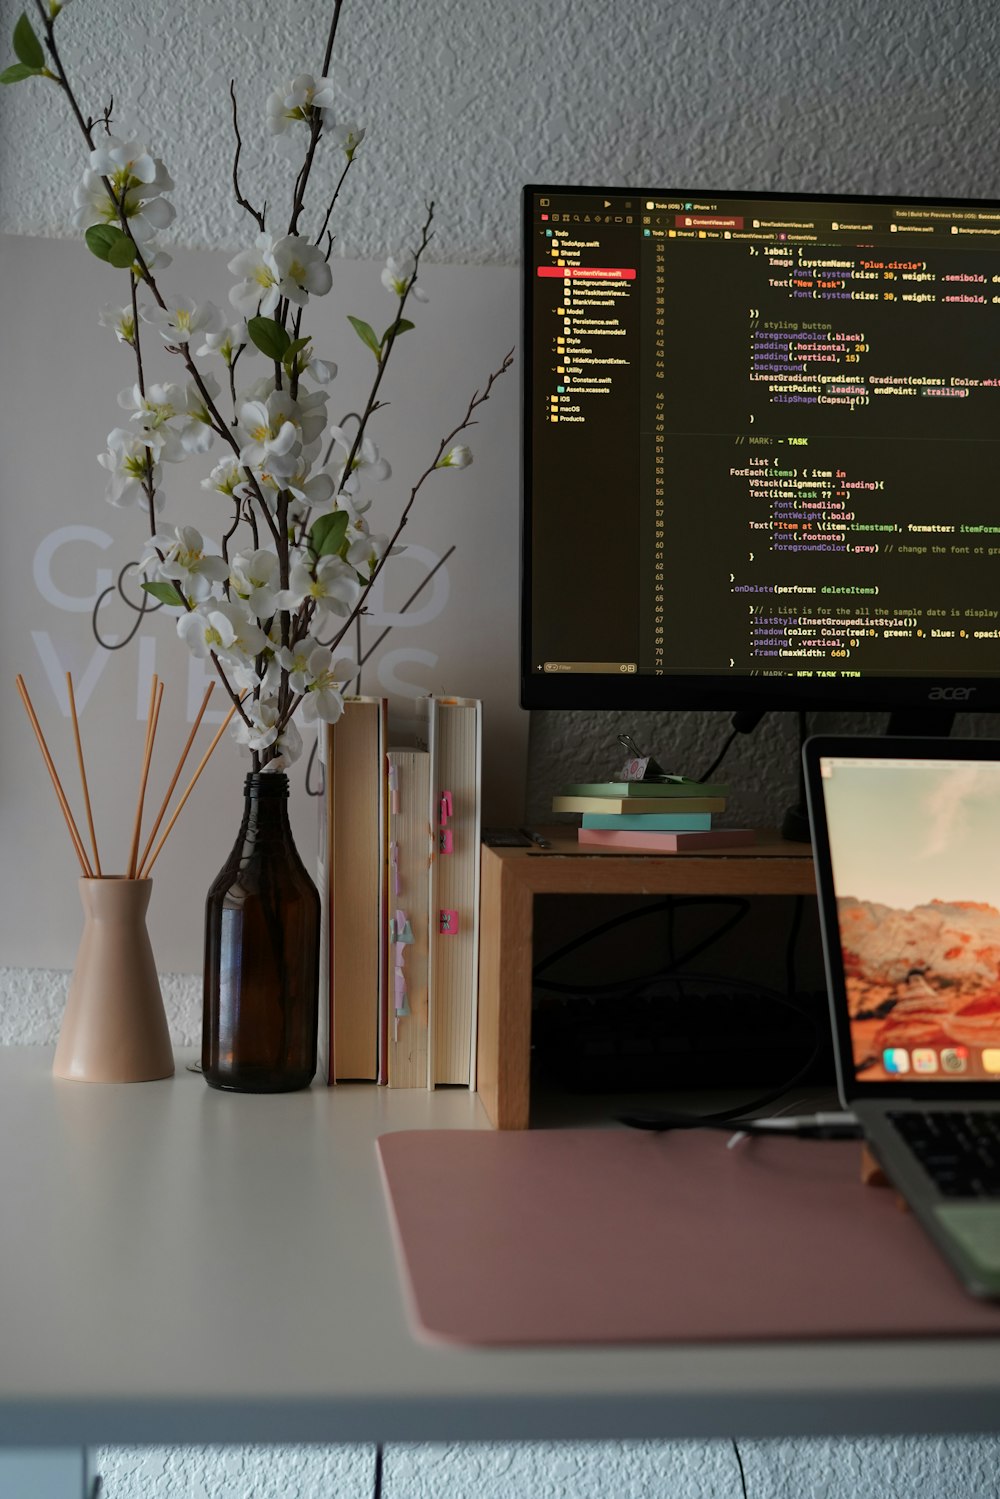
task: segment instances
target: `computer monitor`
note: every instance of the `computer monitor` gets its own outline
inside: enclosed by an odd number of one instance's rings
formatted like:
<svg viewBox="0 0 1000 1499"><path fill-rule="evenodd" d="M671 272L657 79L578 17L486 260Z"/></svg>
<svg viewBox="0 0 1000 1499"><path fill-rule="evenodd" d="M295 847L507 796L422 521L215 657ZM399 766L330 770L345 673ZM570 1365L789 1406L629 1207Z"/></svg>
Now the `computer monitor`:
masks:
<svg viewBox="0 0 1000 1499"><path fill-rule="evenodd" d="M528 708L1000 710L1000 202L532 185L523 192L523 375L522 704Z"/></svg>

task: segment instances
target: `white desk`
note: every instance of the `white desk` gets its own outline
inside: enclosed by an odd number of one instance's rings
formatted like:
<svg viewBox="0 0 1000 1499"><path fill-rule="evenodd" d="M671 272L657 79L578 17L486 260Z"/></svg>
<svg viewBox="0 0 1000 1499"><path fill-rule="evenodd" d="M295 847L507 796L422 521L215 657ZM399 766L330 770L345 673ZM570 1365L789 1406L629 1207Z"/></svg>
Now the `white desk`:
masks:
<svg viewBox="0 0 1000 1499"><path fill-rule="evenodd" d="M476 1096L456 1091L432 1094L356 1086L273 1097L221 1095L181 1066L174 1080L115 1088L54 1081L48 1049L0 1049L0 1443L15 1445L665 1438L870 1433L988 1432L1000 1429L1000 1341L479 1351L431 1348L411 1337L401 1297L373 1142L385 1129L488 1126Z"/></svg>

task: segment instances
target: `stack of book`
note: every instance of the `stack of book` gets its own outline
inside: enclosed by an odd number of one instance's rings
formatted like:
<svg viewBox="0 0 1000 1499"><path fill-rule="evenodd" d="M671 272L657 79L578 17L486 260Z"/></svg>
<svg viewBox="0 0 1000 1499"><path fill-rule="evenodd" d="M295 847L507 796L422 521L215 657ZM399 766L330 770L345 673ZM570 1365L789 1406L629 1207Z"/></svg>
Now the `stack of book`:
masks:
<svg viewBox="0 0 1000 1499"><path fill-rule="evenodd" d="M668 780L606 782L571 785L553 799L553 812L583 814L578 836L580 844L599 847L675 852L686 849L739 846L754 843L753 830L719 827L714 820L725 810L728 787L676 778Z"/></svg>
<svg viewBox="0 0 1000 1499"><path fill-rule="evenodd" d="M325 786L317 876L324 909L318 1067L321 1082L370 1081L397 1087L475 1086L478 956L481 750L481 705L477 700L431 697L418 701L414 742L395 746L385 698L348 697L341 719L326 728L324 743Z"/></svg>

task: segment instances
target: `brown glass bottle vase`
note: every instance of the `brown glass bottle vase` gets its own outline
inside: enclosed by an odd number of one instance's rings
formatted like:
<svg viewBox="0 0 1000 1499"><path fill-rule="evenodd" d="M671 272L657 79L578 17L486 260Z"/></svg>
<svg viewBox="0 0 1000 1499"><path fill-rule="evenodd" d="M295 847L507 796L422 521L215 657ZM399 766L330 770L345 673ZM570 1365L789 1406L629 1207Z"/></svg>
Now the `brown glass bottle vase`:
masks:
<svg viewBox="0 0 1000 1499"><path fill-rule="evenodd" d="M282 773L251 773L246 777L244 820L233 850L207 894L206 911L202 1067L206 1081L214 1088L248 1092L284 1092L308 1087L316 1070L320 917L320 897L295 848L288 817L288 778Z"/></svg>

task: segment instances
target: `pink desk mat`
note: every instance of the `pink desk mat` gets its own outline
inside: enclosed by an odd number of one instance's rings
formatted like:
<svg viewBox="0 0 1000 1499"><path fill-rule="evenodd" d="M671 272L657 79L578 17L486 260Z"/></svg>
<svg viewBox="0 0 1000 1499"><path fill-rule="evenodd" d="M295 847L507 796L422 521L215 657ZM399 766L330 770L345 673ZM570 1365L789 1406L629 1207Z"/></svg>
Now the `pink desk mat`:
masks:
<svg viewBox="0 0 1000 1499"><path fill-rule="evenodd" d="M404 1287L415 1332L430 1341L469 1345L532 1345L870 1337L1000 1335L1000 1308L969 1297L923 1232L887 1189L862 1186L858 1143L747 1139L730 1151L725 1133L704 1131L656 1135L612 1129L507 1132L411 1131L382 1134L377 1146Z"/></svg>

